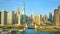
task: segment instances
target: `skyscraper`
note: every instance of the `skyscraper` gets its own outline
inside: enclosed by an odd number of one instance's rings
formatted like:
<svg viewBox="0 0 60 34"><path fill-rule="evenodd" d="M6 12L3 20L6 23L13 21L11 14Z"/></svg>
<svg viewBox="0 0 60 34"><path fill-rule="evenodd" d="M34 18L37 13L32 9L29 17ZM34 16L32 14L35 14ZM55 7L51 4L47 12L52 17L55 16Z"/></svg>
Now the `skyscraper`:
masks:
<svg viewBox="0 0 60 34"><path fill-rule="evenodd" d="M1 25L6 25L7 23L7 12L4 10L2 10L1 17Z"/></svg>
<svg viewBox="0 0 60 34"><path fill-rule="evenodd" d="M14 11L9 11L7 15L7 24L11 25L15 23L15 16Z"/></svg>
<svg viewBox="0 0 60 34"><path fill-rule="evenodd" d="M0 25L1 23L1 11L0 13Z"/></svg>
<svg viewBox="0 0 60 34"><path fill-rule="evenodd" d="M41 15L40 14L37 16L35 16L35 24L40 25L41 23Z"/></svg>
<svg viewBox="0 0 60 34"><path fill-rule="evenodd" d="M19 8L17 7L16 7L16 15L18 18L18 14L21 12L19 12Z"/></svg>
<svg viewBox="0 0 60 34"><path fill-rule="evenodd" d="M25 3L23 3L23 6L21 10L20 14L24 15L25 13Z"/></svg>
<svg viewBox="0 0 60 34"><path fill-rule="evenodd" d="M49 12L49 22L53 23L51 22L53 22L53 17L51 12Z"/></svg>
<svg viewBox="0 0 60 34"><path fill-rule="evenodd" d="M21 17L19 13L18 15L18 25L22 24L21 23Z"/></svg>
<svg viewBox="0 0 60 34"><path fill-rule="evenodd" d="M31 14L32 22L33 24L35 22L34 11L32 11L32 16Z"/></svg>
<svg viewBox="0 0 60 34"><path fill-rule="evenodd" d="M18 19L19 13L20 15L19 9L20 8L16 7L16 21L15 19L16 23L17 25L18 23Z"/></svg>
<svg viewBox="0 0 60 34"><path fill-rule="evenodd" d="M21 24L23 24L27 22L27 17L25 13L25 3L23 3L23 6L20 13L21 17L20 15L21 20Z"/></svg>
<svg viewBox="0 0 60 34"><path fill-rule="evenodd" d="M47 15L44 15L43 20L44 23L47 23L48 22L48 18Z"/></svg>
<svg viewBox="0 0 60 34"><path fill-rule="evenodd" d="M25 15L21 15L21 24L23 24L27 23L27 18L29 18Z"/></svg>
<svg viewBox="0 0 60 34"><path fill-rule="evenodd" d="M60 26L60 4L57 9L54 10L54 25L56 26Z"/></svg>

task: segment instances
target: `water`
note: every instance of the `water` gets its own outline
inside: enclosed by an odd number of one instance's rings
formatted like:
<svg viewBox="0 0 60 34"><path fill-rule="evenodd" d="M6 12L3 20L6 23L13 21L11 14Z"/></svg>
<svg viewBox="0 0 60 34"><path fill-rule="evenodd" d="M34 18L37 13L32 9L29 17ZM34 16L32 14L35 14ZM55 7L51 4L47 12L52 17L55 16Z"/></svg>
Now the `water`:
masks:
<svg viewBox="0 0 60 34"><path fill-rule="evenodd" d="M27 30L22 31L24 32L19 32L13 31L12 34L60 34L60 32L45 32L37 31L33 29L29 29Z"/></svg>

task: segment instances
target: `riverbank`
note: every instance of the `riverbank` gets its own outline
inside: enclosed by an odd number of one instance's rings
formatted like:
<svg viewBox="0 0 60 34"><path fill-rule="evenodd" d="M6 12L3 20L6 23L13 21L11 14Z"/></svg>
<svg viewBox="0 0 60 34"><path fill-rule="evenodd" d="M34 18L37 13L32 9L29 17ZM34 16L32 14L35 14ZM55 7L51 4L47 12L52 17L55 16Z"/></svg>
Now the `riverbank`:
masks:
<svg viewBox="0 0 60 34"><path fill-rule="evenodd" d="M42 27L32 28L35 29L46 32L60 32L60 30L57 29L52 26L47 26L49 27L45 26L40 26ZM14 30L19 30L28 29L28 26L27 28L25 27L26 28L19 26L4 26L0 28L3 28L1 29L9 30L16 29Z"/></svg>
<svg viewBox="0 0 60 34"><path fill-rule="evenodd" d="M59 31L60 32L59 30L52 28L48 28L50 27L46 28L38 28L36 29L44 32L58 32Z"/></svg>

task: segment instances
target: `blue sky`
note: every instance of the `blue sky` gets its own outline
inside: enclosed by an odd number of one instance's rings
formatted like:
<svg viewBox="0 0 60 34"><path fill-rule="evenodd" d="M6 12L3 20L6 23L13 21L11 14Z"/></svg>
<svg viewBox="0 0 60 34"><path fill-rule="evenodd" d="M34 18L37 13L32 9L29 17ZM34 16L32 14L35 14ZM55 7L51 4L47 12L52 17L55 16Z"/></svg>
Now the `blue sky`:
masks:
<svg viewBox="0 0 60 34"><path fill-rule="evenodd" d="M43 15L47 14L48 16L50 11L51 12L53 13L54 11L54 9L56 9L60 3L60 0L0 0L0 12L2 10L6 10L8 13L9 10L13 10L16 11L16 7L20 8L19 9L19 11L22 7L23 2L25 2L26 6L25 7L25 12L27 15L31 15L32 11L34 11L35 15L38 15L39 13Z"/></svg>

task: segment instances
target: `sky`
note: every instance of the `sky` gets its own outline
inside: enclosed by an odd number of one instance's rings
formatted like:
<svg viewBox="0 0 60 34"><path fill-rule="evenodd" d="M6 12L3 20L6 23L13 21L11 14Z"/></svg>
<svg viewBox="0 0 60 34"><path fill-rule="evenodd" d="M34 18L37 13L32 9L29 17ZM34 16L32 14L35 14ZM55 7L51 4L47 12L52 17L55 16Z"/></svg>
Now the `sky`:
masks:
<svg viewBox="0 0 60 34"><path fill-rule="evenodd" d="M25 3L25 14L27 15L31 15L32 13L32 11L34 11L34 15L39 15L37 14L46 15L48 16L50 11L51 12L54 14L54 9L57 9L59 4L60 4L60 0L0 0L0 11L3 10L7 10L5 11L9 12L9 10L14 10L16 13L16 7L20 8L19 9L20 11L23 6L23 3Z"/></svg>

